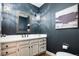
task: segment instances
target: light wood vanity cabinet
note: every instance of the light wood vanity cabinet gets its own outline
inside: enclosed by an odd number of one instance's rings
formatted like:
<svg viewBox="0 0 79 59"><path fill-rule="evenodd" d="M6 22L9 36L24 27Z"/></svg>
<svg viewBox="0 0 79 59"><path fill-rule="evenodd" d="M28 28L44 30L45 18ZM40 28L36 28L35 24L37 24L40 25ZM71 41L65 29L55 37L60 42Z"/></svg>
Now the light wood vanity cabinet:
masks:
<svg viewBox="0 0 79 59"><path fill-rule="evenodd" d="M1 43L0 46L0 55L5 56L30 56L37 55L41 53L46 51L46 38L42 38L38 39L24 40L15 42Z"/></svg>
<svg viewBox="0 0 79 59"><path fill-rule="evenodd" d="M26 46L22 46L19 51L19 56L29 56L29 51L30 53L29 48L29 46L28 45Z"/></svg>
<svg viewBox="0 0 79 59"><path fill-rule="evenodd" d="M17 43L18 51L18 56L29 56L29 41L25 40L27 41L21 41Z"/></svg>
<svg viewBox="0 0 79 59"><path fill-rule="evenodd" d="M1 46L1 55L4 56L11 56L9 55L13 56L16 56L17 54L17 49L16 42L10 42L6 43L2 43Z"/></svg>
<svg viewBox="0 0 79 59"><path fill-rule="evenodd" d="M38 43L39 45L39 40L35 39L36 40L31 40L30 43L30 55L37 55L38 53L39 48L37 47L39 47Z"/></svg>

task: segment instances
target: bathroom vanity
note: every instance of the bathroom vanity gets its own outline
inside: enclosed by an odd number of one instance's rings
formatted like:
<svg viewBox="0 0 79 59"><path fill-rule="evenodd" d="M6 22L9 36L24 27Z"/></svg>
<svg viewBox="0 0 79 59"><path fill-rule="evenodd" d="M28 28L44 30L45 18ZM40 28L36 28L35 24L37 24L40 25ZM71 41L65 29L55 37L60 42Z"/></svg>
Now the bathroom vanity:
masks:
<svg viewBox="0 0 79 59"><path fill-rule="evenodd" d="M46 51L46 39L47 35L45 34L30 34L30 36L29 34L27 38L27 35L23 37L22 35L14 35L3 37L0 38L0 55L3 56L27 56L40 55L41 53L45 53Z"/></svg>

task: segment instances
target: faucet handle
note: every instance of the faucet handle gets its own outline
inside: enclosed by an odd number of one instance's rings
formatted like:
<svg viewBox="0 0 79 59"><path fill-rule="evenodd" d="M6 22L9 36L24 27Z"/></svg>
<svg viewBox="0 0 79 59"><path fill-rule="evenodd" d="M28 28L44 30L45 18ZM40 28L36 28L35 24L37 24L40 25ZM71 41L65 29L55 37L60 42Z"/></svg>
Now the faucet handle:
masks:
<svg viewBox="0 0 79 59"><path fill-rule="evenodd" d="M2 34L4 35L0 34L0 37L6 37L6 34Z"/></svg>
<svg viewBox="0 0 79 59"><path fill-rule="evenodd" d="M5 37L6 37L6 34L2 35Z"/></svg>
<svg viewBox="0 0 79 59"><path fill-rule="evenodd" d="M2 37L2 34L0 34L0 37Z"/></svg>

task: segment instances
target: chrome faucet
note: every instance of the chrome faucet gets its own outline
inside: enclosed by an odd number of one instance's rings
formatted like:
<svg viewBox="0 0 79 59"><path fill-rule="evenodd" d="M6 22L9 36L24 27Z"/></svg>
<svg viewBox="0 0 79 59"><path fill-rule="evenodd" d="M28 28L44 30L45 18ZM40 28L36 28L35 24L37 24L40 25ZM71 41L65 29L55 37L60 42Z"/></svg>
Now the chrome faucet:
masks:
<svg viewBox="0 0 79 59"><path fill-rule="evenodd" d="M27 37L28 37L30 30L30 24L27 24Z"/></svg>
<svg viewBox="0 0 79 59"><path fill-rule="evenodd" d="M6 34L0 34L0 37L6 37Z"/></svg>

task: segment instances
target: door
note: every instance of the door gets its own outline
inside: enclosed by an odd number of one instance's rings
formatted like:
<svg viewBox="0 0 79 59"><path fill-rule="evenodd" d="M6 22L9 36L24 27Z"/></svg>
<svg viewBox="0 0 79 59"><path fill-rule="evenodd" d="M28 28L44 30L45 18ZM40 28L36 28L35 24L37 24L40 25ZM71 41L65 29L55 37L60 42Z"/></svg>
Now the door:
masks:
<svg viewBox="0 0 79 59"><path fill-rule="evenodd" d="M30 51L30 56L33 56L33 45L30 45L30 50L29 53Z"/></svg>
<svg viewBox="0 0 79 59"><path fill-rule="evenodd" d="M19 50L19 55L22 56L29 56L29 46L21 46L21 48Z"/></svg>
<svg viewBox="0 0 79 59"><path fill-rule="evenodd" d="M33 39L35 40L31 40L30 43L30 56L37 55L38 53L39 47L38 49L39 41L38 39Z"/></svg>
<svg viewBox="0 0 79 59"><path fill-rule="evenodd" d="M38 53L38 43L34 43L36 44L33 44L33 55L39 54Z"/></svg>
<svg viewBox="0 0 79 59"><path fill-rule="evenodd" d="M32 56L38 54L38 43L33 43L30 47L30 56Z"/></svg>

